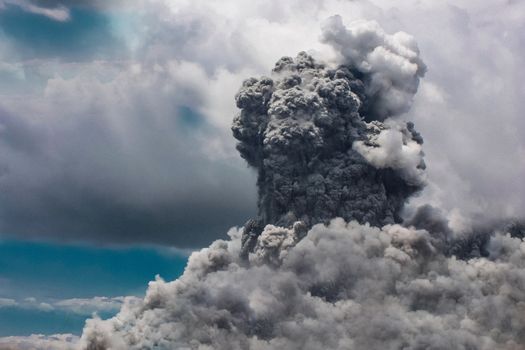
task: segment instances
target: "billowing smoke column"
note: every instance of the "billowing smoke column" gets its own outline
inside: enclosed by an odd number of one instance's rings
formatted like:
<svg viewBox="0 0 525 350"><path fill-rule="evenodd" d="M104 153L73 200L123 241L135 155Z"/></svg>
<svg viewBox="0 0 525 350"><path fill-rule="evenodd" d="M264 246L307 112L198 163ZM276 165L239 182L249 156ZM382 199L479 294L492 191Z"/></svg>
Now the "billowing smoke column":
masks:
<svg viewBox="0 0 525 350"><path fill-rule="evenodd" d="M342 64L334 68L327 67L302 51L295 59L285 57L276 62L272 78L247 79L235 99L241 111L234 121L232 129L235 137L239 140L238 149L248 164L258 169L259 217L247 223L244 238L244 254L255 246L258 235L267 223L287 227L300 220L308 227L338 217L378 226L400 222L399 213L408 197L422 188L424 164L421 149L422 139L410 123L404 124L390 120L389 124L382 121L408 110L425 68L413 39L405 33L386 35L376 23L362 22L349 29L345 28L340 17L336 16L327 21L323 31L323 40L340 51Z"/></svg>
<svg viewBox="0 0 525 350"><path fill-rule="evenodd" d="M444 243L451 232L433 208L424 206L405 226L398 225L399 212L405 200L424 185L421 139L411 124L405 124L392 119L408 108L424 70L413 39L405 34L386 35L375 23L358 22L346 29L338 17L328 20L322 38L340 52L341 65L330 69L302 52L296 59L284 58L279 61L271 78L246 80L236 99L242 113L235 120L233 128L242 155L259 173L259 218L252 221L243 229L230 229L228 241L218 240L209 247L191 255L184 274L176 281L166 282L159 278L150 284L143 302L125 305L117 316L105 321L95 318L87 321L79 346L87 350L162 349L254 349L316 350L321 349L423 349L442 350L449 349L512 350L525 349L525 246L522 226L499 230L491 235L476 235L458 242L455 249ZM453 251L466 252L474 243L482 254L462 254L458 259Z"/></svg>

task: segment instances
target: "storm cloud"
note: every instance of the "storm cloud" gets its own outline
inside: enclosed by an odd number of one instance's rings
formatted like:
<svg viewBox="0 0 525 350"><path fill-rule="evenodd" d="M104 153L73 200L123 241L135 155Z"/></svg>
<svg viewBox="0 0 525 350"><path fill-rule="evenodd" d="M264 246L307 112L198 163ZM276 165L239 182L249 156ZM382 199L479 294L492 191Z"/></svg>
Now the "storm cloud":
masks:
<svg viewBox="0 0 525 350"><path fill-rule="evenodd" d="M70 241L96 241L110 244L135 242L168 243L183 247L193 247L207 244L220 232L251 216L254 210L255 192L250 175L241 162L234 159L228 164L226 154L219 160L210 152L215 138L220 135L196 107L199 102L198 87L185 80L192 73L197 77L206 75L197 66L182 62L172 62L164 67L157 66L155 70L133 66L119 67L108 66L107 71L115 76L114 80L104 83L96 78L67 80L59 78L48 81L44 100L28 103L20 97L11 98L7 107L0 110L1 166L0 186L3 199L0 205L0 228L2 235L40 239L46 237ZM208 223L196 229L197 223ZM173 91L177 91L178 98L173 98ZM210 166L217 171L210 175ZM225 196L235 200L225 202ZM61 111L55 114L58 104Z"/></svg>

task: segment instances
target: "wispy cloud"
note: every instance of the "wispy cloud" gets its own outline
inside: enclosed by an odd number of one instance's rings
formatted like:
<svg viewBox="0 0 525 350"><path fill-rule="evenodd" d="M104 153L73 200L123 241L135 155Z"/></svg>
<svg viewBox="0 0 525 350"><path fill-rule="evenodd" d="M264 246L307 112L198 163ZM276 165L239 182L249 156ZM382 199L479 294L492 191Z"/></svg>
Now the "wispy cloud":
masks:
<svg viewBox="0 0 525 350"><path fill-rule="evenodd" d="M17 306L17 302L13 299L7 298L0 298L0 308L4 307L8 307Z"/></svg>
<svg viewBox="0 0 525 350"><path fill-rule="evenodd" d="M32 349L47 350L70 350L75 348L75 344L78 340L77 336L70 334L62 334L48 335L35 334L28 336L20 336L0 337L0 348L6 350L28 350Z"/></svg>
<svg viewBox="0 0 525 350"><path fill-rule="evenodd" d="M124 303L134 303L141 299L131 296L105 297L97 296L92 298L75 298L59 300L52 300L42 301L32 297L19 300L8 298L0 298L0 308L4 308L8 307L13 308L20 308L28 310L33 310L47 312L55 311L75 313L81 315L91 315L94 313L109 313L118 311Z"/></svg>
<svg viewBox="0 0 525 350"><path fill-rule="evenodd" d="M39 6L29 2L25 0L0 0L0 10L7 5L14 5L19 7L25 11L35 14L44 16L56 21L62 22L69 21L71 17L69 9L64 6L60 5L56 7L50 8Z"/></svg>

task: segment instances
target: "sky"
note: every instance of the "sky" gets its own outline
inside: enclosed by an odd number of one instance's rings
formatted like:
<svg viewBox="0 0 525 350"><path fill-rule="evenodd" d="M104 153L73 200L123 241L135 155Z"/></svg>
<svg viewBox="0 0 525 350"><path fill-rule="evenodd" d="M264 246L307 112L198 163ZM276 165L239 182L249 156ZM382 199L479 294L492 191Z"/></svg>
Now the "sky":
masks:
<svg viewBox="0 0 525 350"><path fill-rule="evenodd" d="M423 136L428 186L406 209L425 203L439 207L455 229L467 229L474 221L523 216L525 212L525 154L524 81L525 8L519 1L505 0L416 1L346 0L187 1L149 0L120 1L0 0L0 336L63 333L79 334L85 317L96 311L104 317L117 311L125 296L140 296L157 273L169 280L181 274L189 252L224 237L231 226L242 226L256 211L256 175L238 155L230 128L236 110L234 96L245 77L267 74L278 58L305 50L328 61L334 57L329 47L319 42L321 23L331 15L340 14L347 22L358 19L376 20L387 32L406 31L415 37L428 70L405 120L412 120Z"/></svg>
<svg viewBox="0 0 525 350"><path fill-rule="evenodd" d="M124 296L138 296L143 294L147 284L157 274L170 279L178 277L183 270L187 259L186 253L179 251L147 247L107 248L27 242L16 240L0 242L0 275L2 276L0 290L0 336L78 332L82 327L86 318L96 312L102 316L112 315L120 307Z"/></svg>

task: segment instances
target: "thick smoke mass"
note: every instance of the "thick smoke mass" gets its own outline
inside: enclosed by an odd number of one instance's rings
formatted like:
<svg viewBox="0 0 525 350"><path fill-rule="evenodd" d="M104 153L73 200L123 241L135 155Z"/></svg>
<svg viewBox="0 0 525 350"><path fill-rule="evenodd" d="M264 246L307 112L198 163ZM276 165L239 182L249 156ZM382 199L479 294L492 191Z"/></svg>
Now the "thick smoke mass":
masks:
<svg viewBox="0 0 525 350"><path fill-rule="evenodd" d="M238 149L248 164L258 170L259 217L248 223L246 231L246 249L252 249L257 236L267 223L288 227L297 221L302 221L308 226L338 217L378 226L400 222L400 210L411 195L421 189L424 183L421 145L423 141L411 123L405 124L397 121L383 122L387 118L396 116L408 109L425 67L418 55L418 48L411 37L403 33L387 36L375 22L358 22L347 29L338 15L328 20L323 30L323 40L340 52L342 63L334 69L318 62L302 51L295 59L284 57L276 63L272 76L246 80L235 99L241 111L234 121L232 129L235 137L239 140Z"/></svg>
<svg viewBox="0 0 525 350"><path fill-rule="evenodd" d="M493 237L488 245L489 257L464 260L444 256L435 246L431 234L427 231L410 229L397 225L387 225L381 229L336 218L327 226L316 224L302 240L296 229L287 229L268 225L259 237L254 252L249 255L249 265L239 257L241 242L239 229L230 231L231 241L217 241L208 248L192 255L183 276L174 282L152 281L141 306L125 306L115 318L105 321L94 319L87 321L82 340L84 349L441 349L521 349L525 339L525 242L502 233Z"/></svg>
<svg viewBox="0 0 525 350"><path fill-rule="evenodd" d="M191 255L184 274L172 283L159 278L150 284L144 301L124 305L118 316L105 321L95 318L87 321L80 343L82 349L376 349L522 349L525 342L525 250L523 225L517 224L457 239L435 207L424 206L409 220L401 222L400 212L408 198L424 186L425 178L421 136L411 124L398 119L408 109L425 69L414 40L405 33L387 34L375 23L358 22L346 27L338 16L326 21L322 39L338 52L340 61L334 65L320 62L303 52L294 59L286 57L278 61L270 77L247 79L235 99L240 110L232 127L242 157L258 171L259 215L240 229L230 229L228 241L218 240L209 247Z"/></svg>

